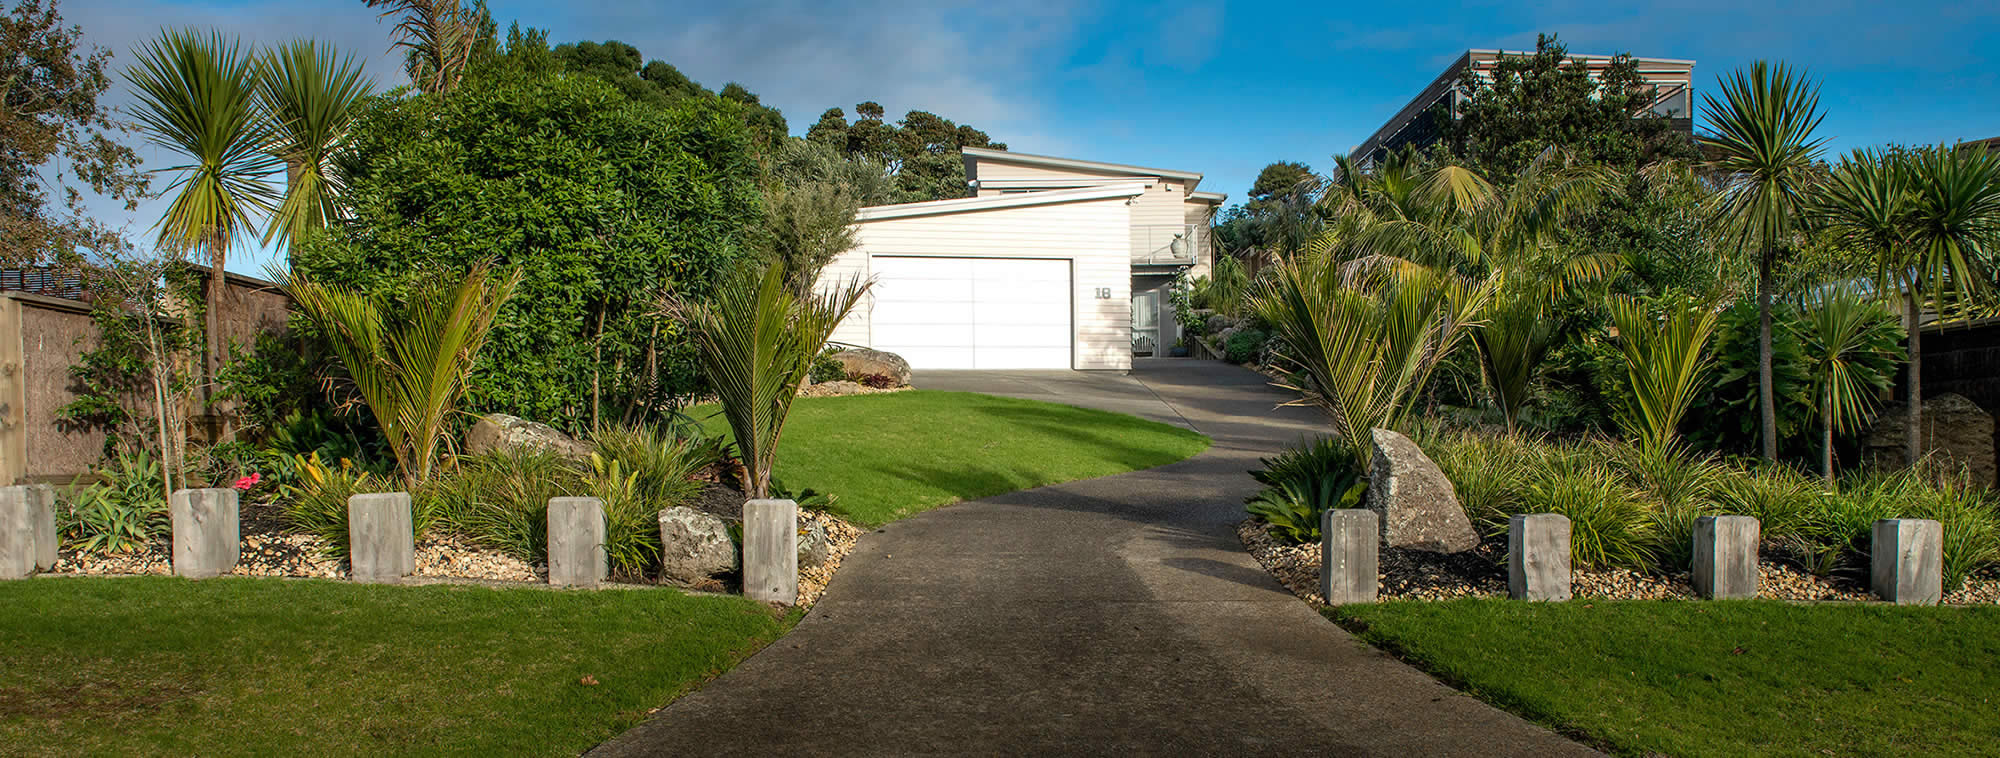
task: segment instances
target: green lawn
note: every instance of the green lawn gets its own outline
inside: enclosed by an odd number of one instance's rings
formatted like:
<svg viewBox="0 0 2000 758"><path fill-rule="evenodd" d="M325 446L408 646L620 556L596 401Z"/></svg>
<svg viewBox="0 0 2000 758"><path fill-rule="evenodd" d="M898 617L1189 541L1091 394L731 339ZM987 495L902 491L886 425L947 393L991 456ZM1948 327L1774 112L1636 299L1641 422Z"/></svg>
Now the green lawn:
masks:
<svg viewBox="0 0 2000 758"><path fill-rule="evenodd" d="M1682 756L1797 755L2000 755L2000 608L1904 608L1882 605L1791 605L1774 602L1579 601L1543 605L1486 599L1433 603L1409 601L1337 608L1328 613L1374 642L1484 699L1618 753Z"/></svg>
<svg viewBox="0 0 2000 758"><path fill-rule="evenodd" d="M462 586L380 587L328 581L230 578L201 581L152 577L34 579L0 585L0 755L377 755L384 754L573 755L637 723L651 710L735 663L785 632L792 619L736 597L693 597L665 589L571 592Z"/></svg>
<svg viewBox="0 0 2000 758"><path fill-rule="evenodd" d="M879 525L941 505L1038 486L1147 468L1181 460L1206 449L1210 440L1193 432L1127 415L1056 404L978 394L913 390L899 393L826 398L802 398L796 401L781 438L775 475L788 487L834 493L840 499L833 510L863 526ZM715 406L698 406L689 412L716 433L726 433L727 425Z"/></svg>

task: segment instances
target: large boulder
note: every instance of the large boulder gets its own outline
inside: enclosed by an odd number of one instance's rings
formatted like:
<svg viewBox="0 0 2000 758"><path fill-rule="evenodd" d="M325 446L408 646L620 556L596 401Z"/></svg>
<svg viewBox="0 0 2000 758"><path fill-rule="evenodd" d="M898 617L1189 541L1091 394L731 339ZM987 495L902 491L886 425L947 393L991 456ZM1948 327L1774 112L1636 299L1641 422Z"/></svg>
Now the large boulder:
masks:
<svg viewBox="0 0 2000 758"><path fill-rule="evenodd" d="M1923 405L1923 442L1927 452L1953 465L1964 465L1976 484L1996 485L1996 471L1995 420L1992 415L1964 396L1952 393L1943 393L1925 398ZM1865 439L1864 458L1870 465L1889 468L1907 466L1907 403L1895 403L1883 408Z"/></svg>
<svg viewBox="0 0 2000 758"><path fill-rule="evenodd" d="M1404 435L1385 429L1374 429L1372 433L1373 450L1366 507L1379 513L1384 545L1446 553L1470 550L1479 544L1480 538L1456 498L1454 487L1434 462Z"/></svg>
<svg viewBox="0 0 2000 758"><path fill-rule="evenodd" d="M547 451L569 458L586 458L592 451L591 446L575 439L548 425L505 414L494 413L483 416L466 431L464 452L473 455L522 449Z"/></svg>
<svg viewBox="0 0 2000 758"><path fill-rule="evenodd" d="M907 361L897 354L865 348L849 348L831 354L830 357L841 363L848 374L872 374L889 376L895 380L895 386L906 386L910 383L911 369Z"/></svg>
<svg viewBox="0 0 2000 758"><path fill-rule="evenodd" d="M662 546L662 574L665 579L685 584L693 584L717 575L737 570L739 566L739 551L729 534L727 522L716 516L686 507L676 506L660 512L658 517Z"/></svg>

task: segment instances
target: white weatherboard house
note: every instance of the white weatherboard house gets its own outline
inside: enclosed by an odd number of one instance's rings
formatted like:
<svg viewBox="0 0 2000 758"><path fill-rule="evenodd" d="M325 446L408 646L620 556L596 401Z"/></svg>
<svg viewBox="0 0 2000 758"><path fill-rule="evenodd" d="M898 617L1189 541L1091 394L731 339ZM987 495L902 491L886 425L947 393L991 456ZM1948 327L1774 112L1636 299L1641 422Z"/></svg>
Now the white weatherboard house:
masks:
<svg viewBox="0 0 2000 758"><path fill-rule="evenodd" d="M899 353L916 369L1041 369L1128 370L1133 357L1161 354L1179 338L1165 289L1180 270L1205 274L1212 259L1207 222L1226 195L1196 191L1202 174L965 147L963 163L976 197L864 208L857 214L857 247L836 258L822 273L822 283L872 277L876 282L870 297L834 332L833 341Z"/></svg>

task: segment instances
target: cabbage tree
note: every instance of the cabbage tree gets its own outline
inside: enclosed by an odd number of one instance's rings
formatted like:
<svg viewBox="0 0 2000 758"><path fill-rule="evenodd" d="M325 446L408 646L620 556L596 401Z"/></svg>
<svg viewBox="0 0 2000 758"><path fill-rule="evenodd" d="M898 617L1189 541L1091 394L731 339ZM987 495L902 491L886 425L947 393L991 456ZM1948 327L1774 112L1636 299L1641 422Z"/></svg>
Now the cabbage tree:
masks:
<svg viewBox="0 0 2000 758"><path fill-rule="evenodd" d="M1811 136L1823 117L1817 106L1817 88L1782 63L1773 66L1758 60L1746 71L1736 71L1719 83L1720 99L1711 93L1703 96L1705 118L1712 132L1700 138L1705 154L1713 156L1708 167L1719 176L1720 186L1708 204L1708 210L1738 249L1755 249L1758 275L1757 294L1759 313L1759 406L1763 459L1773 461L1777 454L1777 424L1773 366L1771 310L1774 293L1774 270L1780 249L1796 230L1801 215L1807 212L1815 165L1825 139Z"/></svg>
<svg viewBox="0 0 2000 758"><path fill-rule="evenodd" d="M1895 317L1887 307L1853 285L1843 285L1803 298L1797 306L1801 314L1799 329L1814 397L1822 422L1821 471L1829 485L1834 482L1834 434L1855 431L1874 417L1878 396L1888 389L1895 361L1898 357Z"/></svg>
<svg viewBox="0 0 2000 758"><path fill-rule="evenodd" d="M175 253L198 248L206 253L210 268L206 313L207 369L211 378L220 370L224 348L220 325L226 302L225 267L230 251L255 224L255 219L273 208L276 194L266 180L278 165L265 151L271 132L257 105L258 68L252 55L235 40L226 40L219 34L182 29L164 31L159 38L141 44L135 51L137 62L126 74L138 97L133 111L141 131L155 144L184 162L158 170L175 176L166 190L173 198L158 225L160 246Z"/></svg>
<svg viewBox="0 0 2000 758"><path fill-rule="evenodd" d="M337 56L332 46L301 39L266 51L258 58L257 103L271 131L268 152L285 164L287 182L282 201L275 209L263 241L283 244L309 230L321 228L342 215L339 199L342 186L332 161L348 145L349 129L373 85L353 56Z"/></svg>

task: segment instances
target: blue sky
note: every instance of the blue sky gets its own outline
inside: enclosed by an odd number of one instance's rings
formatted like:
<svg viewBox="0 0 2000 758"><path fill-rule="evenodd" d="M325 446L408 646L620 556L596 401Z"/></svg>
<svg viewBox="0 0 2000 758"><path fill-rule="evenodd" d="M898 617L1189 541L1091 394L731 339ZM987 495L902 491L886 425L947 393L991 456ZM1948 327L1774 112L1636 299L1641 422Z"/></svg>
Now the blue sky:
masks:
<svg viewBox="0 0 2000 758"><path fill-rule="evenodd" d="M2000 2L1622 2L1289 4L1206 2L1173 6L1134 2L889 2L880 0L669 2L590 0L550 3L490 0L497 19L550 30L552 41L619 39L672 64L712 89L736 80L783 110L795 133L804 131L825 108L876 99L894 114L918 108L982 128L1015 150L1205 172L1202 188L1241 197L1261 166L1275 160L1301 160L1321 169L1362 140L1467 48L1531 49L1537 32L1558 32L1575 53L1617 53L1696 60L1696 92L1713 90L1716 76L1763 57L1803 66L1819 81L1832 152L1892 142L1921 143L2000 136ZM62 0L65 17L115 54L114 67L129 63L131 45L164 25L214 26L255 43L312 35L368 57L370 68L384 83L401 83L384 24L358 0ZM240 250L229 268L256 275L271 258L269 250ZM125 221L139 237L158 216L157 203Z"/></svg>

